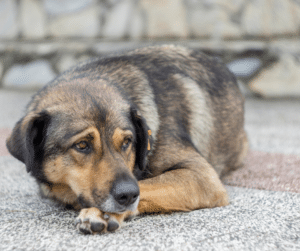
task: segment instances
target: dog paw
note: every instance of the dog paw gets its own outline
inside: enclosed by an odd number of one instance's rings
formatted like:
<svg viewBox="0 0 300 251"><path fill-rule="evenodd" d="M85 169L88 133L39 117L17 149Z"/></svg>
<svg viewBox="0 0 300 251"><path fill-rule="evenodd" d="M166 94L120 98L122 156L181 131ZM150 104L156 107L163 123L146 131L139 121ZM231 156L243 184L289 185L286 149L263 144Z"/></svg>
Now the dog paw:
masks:
<svg viewBox="0 0 300 251"><path fill-rule="evenodd" d="M100 233L113 232L120 228L121 224L123 221L126 215L126 213L121 215L104 213L102 212L98 209L94 207L92 208L86 208L81 210L79 216L76 218L75 223L76 226L79 231L84 234L93 234Z"/></svg>

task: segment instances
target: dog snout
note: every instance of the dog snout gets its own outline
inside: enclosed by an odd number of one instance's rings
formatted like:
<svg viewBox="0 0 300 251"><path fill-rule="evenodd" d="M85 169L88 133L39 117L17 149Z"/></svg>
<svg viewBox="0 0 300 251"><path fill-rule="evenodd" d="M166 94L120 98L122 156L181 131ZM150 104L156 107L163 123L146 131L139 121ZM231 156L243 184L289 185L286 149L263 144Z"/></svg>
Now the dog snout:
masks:
<svg viewBox="0 0 300 251"><path fill-rule="evenodd" d="M117 203L118 203L123 206L128 206L132 204L138 199L139 195L139 188L137 183L134 179L130 178L132 179L120 179L116 181L115 182L112 191L112 195Z"/></svg>

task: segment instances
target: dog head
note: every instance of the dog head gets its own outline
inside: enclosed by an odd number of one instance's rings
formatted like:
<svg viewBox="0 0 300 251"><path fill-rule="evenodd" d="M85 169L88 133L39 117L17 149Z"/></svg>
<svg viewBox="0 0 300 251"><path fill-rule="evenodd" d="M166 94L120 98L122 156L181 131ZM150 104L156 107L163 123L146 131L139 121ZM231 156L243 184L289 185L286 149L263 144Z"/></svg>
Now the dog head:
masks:
<svg viewBox="0 0 300 251"><path fill-rule="evenodd" d="M98 207L102 212L121 213L128 210L135 211L139 200L139 187L134 173L138 170L144 170L146 165L148 137L148 128L145 121L136 108L124 96L116 86L108 84L104 81L98 81L97 85L91 83L87 80L82 83L69 83L50 85L35 95L27 108L27 113L16 125L7 142L7 147L11 154L26 165L27 170L36 178L44 193L67 204L73 204L77 202L82 208L89 207Z"/></svg>

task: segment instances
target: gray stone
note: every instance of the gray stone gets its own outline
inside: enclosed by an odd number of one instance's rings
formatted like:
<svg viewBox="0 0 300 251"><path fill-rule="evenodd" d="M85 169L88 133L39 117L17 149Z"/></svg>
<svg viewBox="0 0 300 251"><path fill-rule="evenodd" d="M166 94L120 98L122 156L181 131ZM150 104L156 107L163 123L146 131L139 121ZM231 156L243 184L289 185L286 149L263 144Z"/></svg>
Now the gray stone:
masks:
<svg viewBox="0 0 300 251"><path fill-rule="evenodd" d="M49 34L56 37L62 37L66 36L77 37L94 37L98 35L100 28L100 20L98 16L98 9L96 6L92 6L87 8L80 12L57 16L51 19L49 25Z"/></svg>
<svg viewBox="0 0 300 251"><path fill-rule="evenodd" d="M45 36L46 34L46 14L42 5L41 1L35 0L27 0L25 1L21 1L20 4L20 8L21 12L20 14L21 20L20 25L21 23L21 31L23 36L27 38L41 38Z"/></svg>
<svg viewBox="0 0 300 251"><path fill-rule="evenodd" d="M145 35L145 17L143 14L142 8L141 8L140 5L136 6L135 5L135 9L133 11L130 21L129 36L134 39L138 39Z"/></svg>
<svg viewBox="0 0 300 251"><path fill-rule="evenodd" d="M41 56L43 56L51 54L57 52L57 51L59 47L57 43L45 42L37 44L28 43L26 47L27 47L27 50L31 50L33 52L31 53L36 53ZM26 49L24 48L23 50L25 51Z"/></svg>
<svg viewBox="0 0 300 251"><path fill-rule="evenodd" d="M217 6L209 7L211 8L207 8L203 7L190 8L188 14L188 18L191 31L192 35L196 36L205 37L211 37L214 39L220 39L230 37L240 37L242 34L241 28L236 24L231 21L228 13L224 9Z"/></svg>
<svg viewBox="0 0 300 251"><path fill-rule="evenodd" d="M18 33L18 29L17 14L18 16L16 1L12 0L0 0L0 38L1 38L9 39L17 37Z"/></svg>
<svg viewBox="0 0 300 251"><path fill-rule="evenodd" d="M246 41L240 40L236 41L232 40L227 41L223 40L219 41L216 43L214 40L210 39L197 39L193 40L188 40L176 42L173 43L176 44L189 47L195 49L201 49L213 51L224 51L232 53L243 53L247 51L252 50L262 51L267 49L268 43L266 42L254 40L252 41Z"/></svg>
<svg viewBox="0 0 300 251"><path fill-rule="evenodd" d="M233 14L238 12L241 11L241 10L247 1L248 0L215 0L211 2L215 2L219 6L227 10L231 13Z"/></svg>
<svg viewBox="0 0 300 251"><path fill-rule="evenodd" d="M192 35L197 36L211 36L214 29L217 14L217 10L213 9L195 8L194 9L190 9L188 13L188 19Z"/></svg>
<svg viewBox="0 0 300 251"><path fill-rule="evenodd" d="M295 18L297 26L300 27L300 2L298 1L299 2L295 2L293 8L294 16L297 18Z"/></svg>
<svg viewBox="0 0 300 251"><path fill-rule="evenodd" d="M226 12L224 8L220 8L219 11L219 15L218 22L216 23L214 36L219 36L223 38L237 38L242 36L243 34L241 27L230 20L230 13Z"/></svg>
<svg viewBox="0 0 300 251"><path fill-rule="evenodd" d="M23 88L30 89L37 88L41 87L50 81L55 78L56 74L53 71L49 62L45 60L39 60L23 65L18 64L14 66L10 69L8 71L5 75L3 81L4 87L15 88Z"/></svg>
<svg viewBox="0 0 300 251"><path fill-rule="evenodd" d="M299 97L300 93L300 65L299 61L294 55L290 54L282 54L279 62L275 64L271 67L263 71L248 84L251 90L265 97L283 97L285 96L292 97L290 96Z"/></svg>
<svg viewBox="0 0 300 251"><path fill-rule="evenodd" d="M130 41L128 42L120 41L122 42L111 43L113 42L107 42L95 43L93 46L93 50L98 54L102 54L115 53L113 52L128 50L136 48L142 46L139 43Z"/></svg>
<svg viewBox="0 0 300 251"><path fill-rule="evenodd" d="M237 53L241 53L245 52L249 50L253 50L262 51L266 49L268 44L265 42L258 40L256 41L229 41L224 43L224 45L223 49L226 50Z"/></svg>
<svg viewBox="0 0 300 251"><path fill-rule="evenodd" d="M255 0L249 1L242 17L242 26L245 33L249 35L268 36L278 34L288 34L297 32L298 27L297 23L298 17L299 12L296 11L298 8L295 3L289 0Z"/></svg>
<svg viewBox="0 0 300 251"><path fill-rule="evenodd" d="M227 64L227 66L231 72L232 72L238 77L249 77L255 73L261 67L262 63L260 59L258 58L243 58L241 59L235 60Z"/></svg>
<svg viewBox="0 0 300 251"><path fill-rule="evenodd" d="M7 47L6 44L2 43L0 43L0 53L5 52Z"/></svg>
<svg viewBox="0 0 300 251"><path fill-rule="evenodd" d="M246 2L245 0L214 0L215 6L219 11L219 15L217 23L216 32L219 32L221 37L224 38L237 38L242 36L243 32L240 26L240 17L243 10L243 8Z"/></svg>
<svg viewBox="0 0 300 251"><path fill-rule="evenodd" d="M14 52L20 55L21 54L28 54L42 56L48 55L56 52L59 48L63 47L63 45L67 48L69 44L61 42L45 41L34 42L29 40L30 41L6 41L0 42L0 52L10 52L10 53ZM11 56L15 56L15 54L11 54Z"/></svg>
<svg viewBox="0 0 300 251"><path fill-rule="evenodd" d="M283 39L273 40L268 46L268 50L272 53L276 55L279 55L283 53L295 54L299 54L300 52L300 44L299 39L295 38L297 39Z"/></svg>
<svg viewBox="0 0 300 251"><path fill-rule="evenodd" d="M133 8L133 3L135 3L131 0L125 0L121 1L112 8L107 14L105 24L103 28L103 33L101 34L105 37L112 38L120 38L124 36L125 36L129 23L131 16L131 12Z"/></svg>
<svg viewBox="0 0 300 251"><path fill-rule="evenodd" d="M186 7L182 0L166 0L162 1L158 0L141 0L141 5L146 13L147 21L147 34L150 38L161 37L180 37L185 38L188 34L188 25L186 17Z"/></svg>
<svg viewBox="0 0 300 251"><path fill-rule="evenodd" d="M80 55L78 58L74 59L76 60L75 64L76 64L80 64L89 60L98 56L93 57L93 56L86 54L82 54L84 55ZM72 67L74 64L72 65L70 66Z"/></svg>
<svg viewBox="0 0 300 251"><path fill-rule="evenodd" d="M299 24L297 26L297 22L299 11L299 6L298 6L291 0L273 0L272 13L272 33L275 34L289 34L298 32ZM298 9L298 13L294 11Z"/></svg>
<svg viewBox="0 0 300 251"><path fill-rule="evenodd" d="M76 58L72 54L69 54L61 56L61 58L57 64L57 68L60 73L61 73L75 65L77 62Z"/></svg>
<svg viewBox="0 0 300 251"><path fill-rule="evenodd" d="M3 65L1 61L0 64L0 85L1 87L1 82L3 70Z"/></svg>
<svg viewBox="0 0 300 251"><path fill-rule="evenodd" d="M270 29L271 21L270 10L266 8L268 8L267 3L263 0L258 0L260 1L255 1L249 2L247 7L242 18L242 26L246 34L251 35L264 35L269 36L271 32Z"/></svg>
<svg viewBox="0 0 300 251"><path fill-rule="evenodd" d="M84 0L86 1L78 0L43 0L45 9L49 15L59 15L72 13L76 12L81 11L88 6L89 6L96 1L94 0Z"/></svg>

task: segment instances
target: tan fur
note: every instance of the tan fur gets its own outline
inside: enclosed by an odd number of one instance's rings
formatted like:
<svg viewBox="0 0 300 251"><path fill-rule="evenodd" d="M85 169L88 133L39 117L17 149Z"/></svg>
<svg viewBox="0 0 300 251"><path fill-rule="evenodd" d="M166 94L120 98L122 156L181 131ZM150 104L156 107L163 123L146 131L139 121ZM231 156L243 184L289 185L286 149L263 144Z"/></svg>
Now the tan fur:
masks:
<svg viewBox="0 0 300 251"><path fill-rule="evenodd" d="M141 213L170 213L174 211L187 211L228 205L228 198L219 176L242 165L248 149L247 137L243 127L244 99L239 90L234 77L220 62L199 52L176 46L162 46L137 49L122 55L104 59L96 59L80 65L64 73L35 95L27 108L27 113L16 125L11 136L7 139L7 147L14 156L25 163L28 171L38 180L41 190L44 195L81 210L76 222L79 230L85 233L90 233L115 231L127 217ZM117 183L123 180L129 183L134 181L140 192L139 198L123 210L112 195ZM147 134L150 129L152 134Z"/></svg>
<svg viewBox="0 0 300 251"><path fill-rule="evenodd" d="M206 94L201 90L195 81L190 78L178 74L174 76L174 80L178 82L183 88L186 93L186 100L192 112L190 116L191 126L190 131L192 140L194 144L197 148L203 155L203 156L207 158L209 154L212 130L213 130L213 119L210 108L210 104L207 100Z"/></svg>
<svg viewBox="0 0 300 251"><path fill-rule="evenodd" d="M105 76L112 81L117 82L122 86L127 85L129 80L132 85L135 92L133 93L127 93L135 99L140 112L147 122L152 131L152 135L154 142L155 142L159 127L160 121L158 112L156 104L155 104L153 91L150 87L148 82L147 82L145 74L138 69L138 68L131 65L119 63L112 68L116 70L113 74ZM136 93L143 93L144 95L137 96L133 94ZM123 79L125 81L119 81Z"/></svg>
<svg viewBox="0 0 300 251"><path fill-rule="evenodd" d="M60 183L56 184L50 188L48 185L44 184L40 185L41 191L44 196L61 201L66 204L72 204L73 206L77 205L77 196L69 186L65 184L58 184ZM78 206L77 209L79 209Z"/></svg>
<svg viewBox="0 0 300 251"><path fill-rule="evenodd" d="M128 136L129 137L133 137L132 132L128 130L125 130L125 131L119 128L115 128L117 129L115 130L112 139L116 150L117 148L120 152L122 145ZM131 170L129 171L133 171L135 158L133 149L132 148L132 144L130 144L128 148L123 154L125 160L128 168Z"/></svg>

